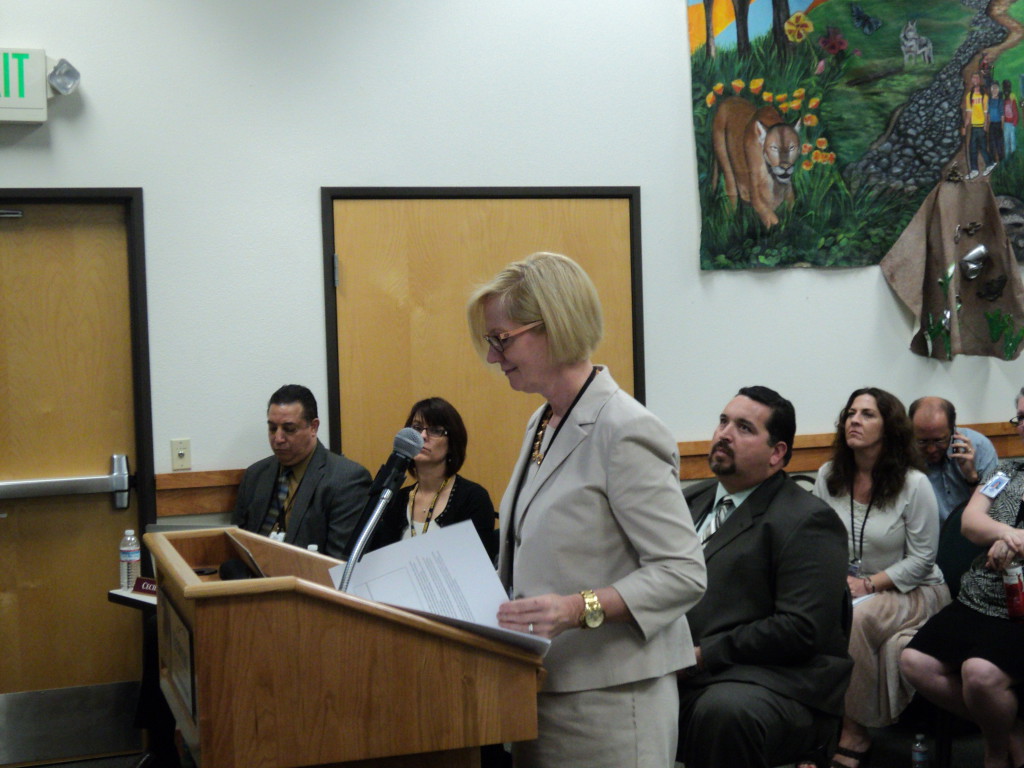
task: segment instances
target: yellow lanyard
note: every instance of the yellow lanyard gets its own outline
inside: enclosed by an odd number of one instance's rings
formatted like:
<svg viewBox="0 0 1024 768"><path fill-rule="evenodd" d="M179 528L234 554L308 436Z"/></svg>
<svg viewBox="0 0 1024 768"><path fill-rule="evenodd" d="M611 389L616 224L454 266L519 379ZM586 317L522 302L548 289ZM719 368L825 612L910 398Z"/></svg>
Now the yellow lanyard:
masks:
<svg viewBox="0 0 1024 768"><path fill-rule="evenodd" d="M432 519L435 507L439 497L451 478L447 476L435 494L429 506L421 532L422 534L426 533ZM409 517L411 534L413 537L417 535L415 529L415 522L413 519L413 515L415 504L415 496L418 489L418 482L410 491Z"/></svg>

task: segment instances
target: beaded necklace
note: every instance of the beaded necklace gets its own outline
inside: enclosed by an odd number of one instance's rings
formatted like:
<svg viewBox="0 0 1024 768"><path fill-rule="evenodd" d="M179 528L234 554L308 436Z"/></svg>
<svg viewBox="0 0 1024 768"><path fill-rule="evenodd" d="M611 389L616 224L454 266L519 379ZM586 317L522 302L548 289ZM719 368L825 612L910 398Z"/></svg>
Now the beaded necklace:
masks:
<svg viewBox="0 0 1024 768"><path fill-rule="evenodd" d="M536 435L530 460L539 465L544 461L544 454L541 450L546 429L552 416L552 410L549 405L540 423Z"/></svg>
<svg viewBox="0 0 1024 768"><path fill-rule="evenodd" d="M422 529L420 534L425 534L427 531L432 519L435 507L439 497L450 480L450 476L445 478L441 485L435 494L428 508ZM415 529L415 522L413 519L416 493L418 489L418 482L410 489L409 516L410 530L413 537L417 535Z"/></svg>

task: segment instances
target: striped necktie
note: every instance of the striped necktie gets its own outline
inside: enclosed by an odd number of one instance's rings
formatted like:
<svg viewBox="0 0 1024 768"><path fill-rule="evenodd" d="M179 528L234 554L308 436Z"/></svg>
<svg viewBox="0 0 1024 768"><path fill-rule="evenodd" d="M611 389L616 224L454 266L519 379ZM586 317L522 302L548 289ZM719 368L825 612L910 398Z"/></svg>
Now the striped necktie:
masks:
<svg viewBox="0 0 1024 768"><path fill-rule="evenodd" d="M281 531L285 530L285 506L290 489L290 478L292 473L290 468L284 468L278 477L276 489L276 495L269 509L261 530L262 534L267 535L279 527ZM280 526L277 525L280 520Z"/></svg>
<svg viewBox="0 0 1024 768"><path fill-rule="evenodd" d="M734 503L730 497L724 496L718 503L715 508L713 517L709 523L705 528L701 538L702 544L706 543L728 517L735 507Z"/></svg>

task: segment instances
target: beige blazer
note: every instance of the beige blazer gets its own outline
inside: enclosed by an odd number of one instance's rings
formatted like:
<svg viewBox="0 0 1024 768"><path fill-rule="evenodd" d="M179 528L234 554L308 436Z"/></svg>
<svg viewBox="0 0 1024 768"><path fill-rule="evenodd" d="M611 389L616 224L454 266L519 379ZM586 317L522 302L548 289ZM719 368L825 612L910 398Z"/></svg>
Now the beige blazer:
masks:
<svg viewBox="0 0 1024 768"><path fill-rule="evenodd" d="M675 442L665 426L654 415L619 388L607 370L601 369L570 413L533 478L524 481L515 508L516 549L511 593L514 598L552 593L564 595L607 586L615 587L632 613L635 624L607 624L595 630L570 629L555 638L544 662L549 674L543 690L564 692L595 689L662 676L694 663L693 645L684 613L701 598L707 581L702 552L678 479L679 459ZM531 416L516 467L500 508L501 542L498 574L506 580L511 553L508 534L518 482L529 460L542 408Z"/></svg>

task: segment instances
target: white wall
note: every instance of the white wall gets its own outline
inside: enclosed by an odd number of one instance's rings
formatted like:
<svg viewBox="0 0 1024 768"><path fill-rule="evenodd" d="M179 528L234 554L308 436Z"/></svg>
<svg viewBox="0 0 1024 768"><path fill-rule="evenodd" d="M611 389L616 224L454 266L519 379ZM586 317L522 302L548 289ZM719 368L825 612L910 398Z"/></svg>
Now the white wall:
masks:
<svg viewBox="0 0 1024 768"><path fill-rule="evenodd" d="M906 400L924 392L954 398L965 422L1005 420L1024 377L1024 363L965 357L941 364L909 353L911 323L876 269L702 274L698 268L698 217L684 0L174 0L0 0L0 47L36 47L69 60L83 73L79 94L51 102L51 120L37 127L0 125L0 187L141 187L144 191L156 472L170 471L169 439L191 437L194 470L243 466L266 454L262 416L267 395L285 379L306 383L326 398L319 191L322 186L542 186L636 185L641 187L648 403L681 440L707 439L723 402L742 384L763 383L777 388L797 405L800 432L827 432L850 389L869 383L887 388Z"/></svg>

